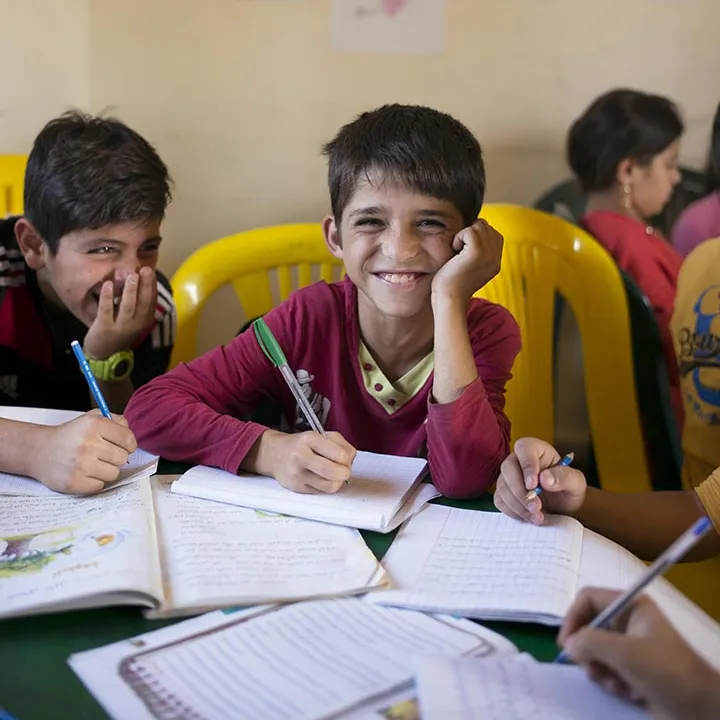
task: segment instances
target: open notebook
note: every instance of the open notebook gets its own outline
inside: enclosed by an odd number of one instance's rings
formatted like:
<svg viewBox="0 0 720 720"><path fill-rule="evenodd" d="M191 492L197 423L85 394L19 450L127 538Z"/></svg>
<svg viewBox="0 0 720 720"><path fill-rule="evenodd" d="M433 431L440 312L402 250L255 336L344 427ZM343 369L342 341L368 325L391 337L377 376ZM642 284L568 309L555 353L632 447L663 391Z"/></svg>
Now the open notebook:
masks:
<svg viewBox="0 0 720 720"><path fill-rule="evenodd" d="M356 528L381 532L388 532L394 529L429 500L440 495L432 485L420 483L427 471L425 459L382 455L359 451L353 464L351 481L336 494L305 495L291 492L280 485L272 478L249 474L234 475L224 471L203 466L196 467L185 473L172 487L173 493L181 494Z"/></svg>
<svg viewBox="0 0 720 720"><path fill-rule="evenodd" d="M96 606L130 604L149 607L153 616L191 614L211 608L293 600L301 598L352 594L385 584L384 573L356 530L239 508L212 504L171 493L162 475L151 479L145 478L103 494L80 498L61 496L40 497L0 496L0 617L13 616Z"/></svg>
<svg viewBox="0 0 720 720"><path fill-rule="evenodd" d="M611 695L587 678L583 670L575 666L540 663L525 655L503 655L483 659L434 656L416 658L416 682L422 720L475 720L479 718L510 720L645 720L651 720L651 715L644 709Z"/></svg>
<svg viewBox="0 0 720 720"><path fill-rule="evenodd" d="M625 589L645 570L645 565L625 549L587 529L573 518L553 516L547 526L539 527L513 520L500 513L470 511L435 505L426 507L402 527L382 562L394 588L382 593L370 593L367 598L369 602L434 612L442 612L476 619L536 622L551 625L559 625L579 589L589 585ZM720 626L664 579L659 577L646 590L691 644L715 666L720 666Z"/></svg>
<svg viewBox="0 0 720 720"><path fill-rule="evenodd" d="M0 418L44 425L58 425L72 420L83 414L82 412L36 408L22 408L6 406L0 406ZM149 477L157 471L158 463L158 457L139 449L130 455L128 462L120 471L117 481L105 487L104 492L111 488L115 488L143 477ZM0 495L44 495L51 496L59 494L34 479L10 474L0 473Z"/></svg>
<svg viewBox="0 0 720 720"><path fill-rule="evenodd" d="M118 690L98 697L114 718L212 718L216 720L279 720L342 717L361 708L365 711L351 717L378 717L369 707L402 688L411 690L415 654L487 656L515 650L503 638L471 622L447 617L432 617L416 612L374 607L357 599L311 601L269 609L253 615L244 614L233 621L158 645L131 650L119 662L120 676L148 713L121 713L122 696ZM75 656L70 663L91 686L100 687L99 678ZM102 661L99 651L87 653L88 660ZM133 707L126 697L125 707ZM105 706L104 697L113 703Z"/></svg>

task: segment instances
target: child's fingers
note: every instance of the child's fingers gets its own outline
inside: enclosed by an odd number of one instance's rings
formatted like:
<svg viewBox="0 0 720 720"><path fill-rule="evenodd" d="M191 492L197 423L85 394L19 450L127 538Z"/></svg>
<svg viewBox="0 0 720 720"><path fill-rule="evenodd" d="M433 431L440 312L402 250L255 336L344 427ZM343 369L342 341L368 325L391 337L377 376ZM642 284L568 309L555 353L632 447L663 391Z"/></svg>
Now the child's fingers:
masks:
<svg viewBox="0 0 720 720"><path fill-rule="evenodd" d="M304 474L304 485L307 490L313 493L332 494L336 493L345 485L345 481L331 481L308 472Z"/></svg>
<svg viewBox="0 0 720 720"><path fill-rule="evenodd" d="M110 280L103 283L101 288L98 303L98 308L97 319L104 323L112 324L114 320L113 291L113 284Z"/></svg>
<svg viewBox="0 0 720 720"><path fill-rule="evenodd" d="M355 455L355 449L337 433L331 433L325 436L312 432L307 432L307 441L310 448L315 454L329 460L333 463L345 466L349 469Z"/></svg>
<svg viewBox="0 0 720 720"><path fill-rule="evenodd" d="M138 275L132 272L126 279L120 301L117 317L118 321L122 322L126 322L130 320L134 317L137 305L138 285Z"/></svg>
<svg viewBox="0 0 720 720"><path fill-rule="evenodd" d="M518 520L525 522L533 522L532 515L525 506L518 502L516 498L509 492L504 492L503 492L499 485L494 494L494 504L500 511L512 518Z"/></svg>
<svg viewBox="0 0 720 720"><path fill-rule="evenodd" d="M350 469L349 465L339 463L321 455L311 452L307 457L303 458L303 470L312 474L331 483L343 483L350 479ZM312 487L317 487L314 483Z"/></svg>
<svg viewBox="0 0 720 720"><path fill-rule="evenodd" d="M556 464L560 461L560 456L552 446L537 438L521 438L515 443L514 453L518 460L527 490L533 489L537 486L539 474L541 470Z"/></svg>
<svg viewBox="0 0 720 720"><path fill-rule="evenodd" d="M157 276L155 272L152 268L146 266L140 269L139 274L139 280L137 302L136 314L143 317L149 314L156 304L157 300Z"/></svg>
<svg viewBox="0 0 720 720"><path fill-rule="evenodd" d="M532 489L535 485L530 487L526 486L524 473L517 455L513 453L505 459L501 465L500 474L500 482L509 490L507 491L519 499L524 498L527 494L528 489Z"/></svg>

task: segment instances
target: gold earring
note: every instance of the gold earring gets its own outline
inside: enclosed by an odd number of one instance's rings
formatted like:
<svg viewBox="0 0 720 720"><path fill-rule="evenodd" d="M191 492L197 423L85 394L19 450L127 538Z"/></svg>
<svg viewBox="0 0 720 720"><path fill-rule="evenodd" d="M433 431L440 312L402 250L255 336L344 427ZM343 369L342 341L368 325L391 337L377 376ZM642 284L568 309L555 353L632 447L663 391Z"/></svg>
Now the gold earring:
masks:
<svg viewBox="0 0 720 720"><path fill-rule="evenodd" d="M623 206L628 210L632 208L632 187L628 184L624 184L622 189L623 191Z"/></svg>

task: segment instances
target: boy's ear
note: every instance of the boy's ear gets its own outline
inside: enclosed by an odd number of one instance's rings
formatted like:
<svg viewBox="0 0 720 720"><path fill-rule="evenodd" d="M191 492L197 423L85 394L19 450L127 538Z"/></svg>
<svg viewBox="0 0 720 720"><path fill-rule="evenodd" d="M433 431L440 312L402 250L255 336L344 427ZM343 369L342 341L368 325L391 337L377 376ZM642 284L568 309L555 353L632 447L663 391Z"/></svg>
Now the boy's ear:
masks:
<svg viewBox="0 0 720 720"><path fill-rule="evenodd" d="M333 216L328 216L323 219L322 226L325 242L332 255L339 259L343 259L343 253L339 230Z"/></svg>
<svg viewBox="0 0 720 720"><path fill-rule="evenodd" d="M28 266L32 269L37 271L45 266L47 253L49 252L49 248L31 222L22 216L16 222L14 228L16 240Z"/></svg>

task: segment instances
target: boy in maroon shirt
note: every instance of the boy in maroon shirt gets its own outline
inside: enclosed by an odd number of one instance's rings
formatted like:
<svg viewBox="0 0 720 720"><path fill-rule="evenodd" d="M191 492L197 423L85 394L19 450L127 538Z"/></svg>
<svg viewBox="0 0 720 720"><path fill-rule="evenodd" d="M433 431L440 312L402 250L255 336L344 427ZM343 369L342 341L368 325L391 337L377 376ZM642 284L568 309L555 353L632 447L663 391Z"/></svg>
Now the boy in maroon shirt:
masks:
<svg viewBox="0 0 720 720"><path fill-rule="evenodd" d="M471 296L499 272L503 238L485 222L477 219L486 188L481 148L469 130L448 115L424 107L391 105L363 114L342 129L327 147L332 214L322 224L329 251L343 260L348 277L336 284L318 283L298 291L265 318L329 435L310 432L281 376L261 351L252 332L244 332L229 343L150 382L132 397L125 414L142 447L168 458L216 466L234 473L241 469L274 477L282 485L296 492L336 492L348 478L356 449L407 456L427 455L434 484L448 497L477 497L494 481L509 450L509 422L503 411L505 386L521 343L517 324L504 308ZM267 397L281 404L289 433L281 432L244 419Z"/></svg>

